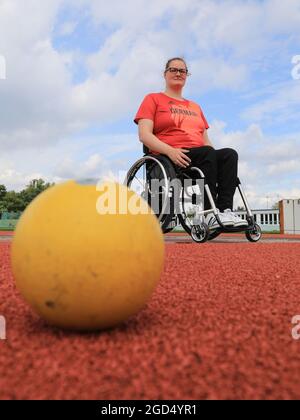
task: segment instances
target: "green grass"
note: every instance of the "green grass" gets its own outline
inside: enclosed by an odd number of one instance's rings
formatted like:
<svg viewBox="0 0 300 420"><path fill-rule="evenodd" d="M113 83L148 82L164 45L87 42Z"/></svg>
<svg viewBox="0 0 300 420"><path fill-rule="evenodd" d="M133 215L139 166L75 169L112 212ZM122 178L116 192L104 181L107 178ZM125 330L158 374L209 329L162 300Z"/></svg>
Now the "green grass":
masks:
<svg viewBox="0 0 300 420"><path fill-rule="evenodd" d="M14 231L17 224L18 220L0 220L0 231Z"/></svg>

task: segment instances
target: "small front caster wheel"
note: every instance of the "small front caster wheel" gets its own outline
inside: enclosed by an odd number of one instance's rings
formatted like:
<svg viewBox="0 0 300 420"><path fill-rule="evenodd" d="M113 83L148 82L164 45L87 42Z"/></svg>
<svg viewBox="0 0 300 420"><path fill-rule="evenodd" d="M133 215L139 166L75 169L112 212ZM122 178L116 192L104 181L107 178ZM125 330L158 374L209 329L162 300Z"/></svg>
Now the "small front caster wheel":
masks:
<svg viewBox="0 0 300 420"><path fill-rule="evenodd" d="M260 226L257 224L255 224L253 229L245 232L246 238L251 242L257 242L260 240L262 236L262 232Z"/></svg>
<svg viewBox="0 0 300 420"><path fill-rule="evenodd" d="M208 224L203 223L201 224L192 226L191 231L191 236L194 241L198 243L204 243L208 240L209 234L209 229L207 225Z"/></svg>

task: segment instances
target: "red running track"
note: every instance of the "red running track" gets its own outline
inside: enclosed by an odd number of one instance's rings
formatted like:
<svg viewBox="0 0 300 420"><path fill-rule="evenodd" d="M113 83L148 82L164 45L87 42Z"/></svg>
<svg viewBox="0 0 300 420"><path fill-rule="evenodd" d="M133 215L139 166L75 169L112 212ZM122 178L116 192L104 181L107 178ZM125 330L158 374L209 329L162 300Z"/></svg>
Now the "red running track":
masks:
<svg viewBox="0 0 300 420"><path fill-rule="evenodd" d="M7 321L7 341L0 341L0 399L276 399L300 399L300 341L293 340L291 334L293 316L300 313L299 291L300 253L300 244L209 243L204 245L190 244L166 244L167 254L165 270L158 287L147 307L124 325L111 331L89 334L66 333L46 326L23 302L14 286L9 263L10 244L6 242L0 244L0 314L5 316Z"/></svg>

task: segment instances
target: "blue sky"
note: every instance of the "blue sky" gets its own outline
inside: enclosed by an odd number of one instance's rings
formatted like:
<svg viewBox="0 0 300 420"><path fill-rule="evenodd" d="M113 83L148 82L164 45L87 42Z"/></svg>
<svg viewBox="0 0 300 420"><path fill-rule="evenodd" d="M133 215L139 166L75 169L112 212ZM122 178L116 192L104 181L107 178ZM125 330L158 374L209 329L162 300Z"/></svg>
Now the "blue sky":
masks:
<svg viewBox="0 0 300 420"><path fill-rule="evenodd" d="M184 56L192 73L183 96L200 103L210 124L209 136L216 148L235 147L240 156L240 175L252 206L256 208L266 207L268 195L274 202L280 198L300 198L300 106L300 78L292 78L292 59L300 54L300 0L248 0L158 1L134 0L105 2L101 0L28 0L26 7L21 0L2 0L0 4L0 56L5 58L7 70L6 80L0 80L0 181L10 189L20 190L32 179L38 176L50 181L60 182L70 178L114 176L118 179L142 153L133 119L143 97L150 92L164 91L163 69L166 61L173 56Z"/></svg>

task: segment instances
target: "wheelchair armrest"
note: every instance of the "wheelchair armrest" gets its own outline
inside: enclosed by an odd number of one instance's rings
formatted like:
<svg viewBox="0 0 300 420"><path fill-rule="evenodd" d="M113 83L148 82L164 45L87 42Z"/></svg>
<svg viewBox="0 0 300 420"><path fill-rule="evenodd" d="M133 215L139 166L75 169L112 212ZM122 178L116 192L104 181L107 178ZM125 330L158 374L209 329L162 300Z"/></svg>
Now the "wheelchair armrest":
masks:
<svg viewBox="0 0 300 420"><path fill-rule="evenodd" d="M143 153L146 155L148 155L150 152L149 148L147 146L143 144Z"/></svg>

